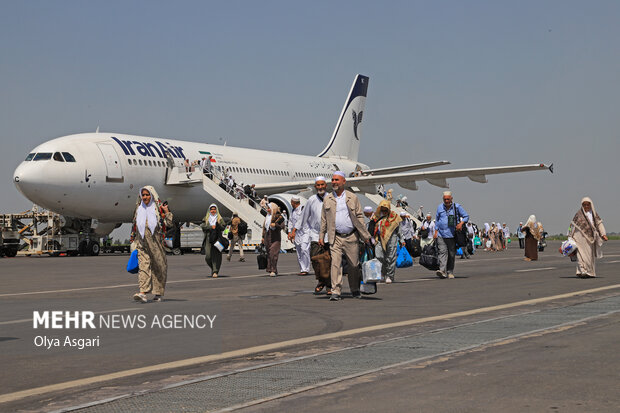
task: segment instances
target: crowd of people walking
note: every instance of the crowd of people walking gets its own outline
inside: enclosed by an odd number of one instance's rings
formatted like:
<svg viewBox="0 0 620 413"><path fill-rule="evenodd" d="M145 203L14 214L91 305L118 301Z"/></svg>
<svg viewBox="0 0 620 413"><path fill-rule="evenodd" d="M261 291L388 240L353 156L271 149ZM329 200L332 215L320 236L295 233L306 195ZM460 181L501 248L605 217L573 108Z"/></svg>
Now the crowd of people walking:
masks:
<svg viewBox="0 0 620 413"><path fill-rule="evenodd" d="M313 293L320 294L324 289L332 301L341 301L344 276L348 279L349 288L353 297L360 298L361 272L360 259L370 250L381 264L381 280L388 284L395 282L397 255L402 248L412 257L416 257L430 245L437 249L436 277L454 279L456 257L468 258L478 249L489 252L505 251L514 234L524 252L524 261L536 261L546 234L543 225L532 215L524 222L520 222L513 235L506 223L492 222L479 226L470 221L470 216L464 207L454 200L451 191L445 191L434 215L429 212L424 214L422 205L413 217L401 207L406 206L406 197L399 196L395 201L391 190L383 191L384 198L375 210L368 206L363 209L357 196L346 188L346 174L336 170L331 179L332 192L327 192L327 178L318 175L315 180L315 192L302 207L299 196L291 196L292 215L288 220L276 203L270 202L266 195L259 202L253 184L243 189L261 208L265 216L262 228L261 242L266 252L266 270L270 277L278 276L278 260L282 245L282 231L294 245L300 269L299 275L309 275L311 266L317 281ZM152 186L144 186L140 191L135 210L131 236L132 246L137 252L139 265L138 278L139 292L134 295L135 301L148 302L147 294L154 294L153 301L162 301L167 277L165 238L166 228L173 227L173 215L166 202L162 202ZM223 253L228 249L227 260L231 260L235 246L239 251L239 261L245 262L243 244L247 231L247 225L235 211L229 219L223 219L216 204L211 203L201 225L204 235L203 250L211 278L217 278L221 269ZM592 200L586 197L572 220L568 234L576 249L573 257L577 262L576 275L581 278L596 277L595 261L602 256L601 249L603 242L608 240L602 221L594 208ZM205 174L213 173L210 160L204 158L200 166Z"/></svg>

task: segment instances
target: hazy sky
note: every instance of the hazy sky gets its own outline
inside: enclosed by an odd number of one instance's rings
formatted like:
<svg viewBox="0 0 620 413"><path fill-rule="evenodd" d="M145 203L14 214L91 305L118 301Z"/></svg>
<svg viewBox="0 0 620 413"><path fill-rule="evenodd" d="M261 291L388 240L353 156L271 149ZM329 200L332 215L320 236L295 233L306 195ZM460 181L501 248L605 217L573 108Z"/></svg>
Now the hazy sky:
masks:
<svg viewBox="0 0 620 413"><path fill-rule="evenodd" d="M511 228L534 213L550 233L564 233L583 196L590 195L609 232L620 230L617 162L620 151L620 1L385 1L217 1L2 1L0 5L0 212L18 212L32 206L13 186L13 171L32 148L46 140L74 133L100 130L216 143L316 155L328 141L355 73L370 76L361 140L360 161L375 167L448 159L457 168L554 162L556 173L538 172L491 176L487 185L461 178L449 181L456 200L468 210L475 222L506 221ZM435 211L443 190L422 181L417 192L395 189L395 193L406 193L411 203Z"/></svg>

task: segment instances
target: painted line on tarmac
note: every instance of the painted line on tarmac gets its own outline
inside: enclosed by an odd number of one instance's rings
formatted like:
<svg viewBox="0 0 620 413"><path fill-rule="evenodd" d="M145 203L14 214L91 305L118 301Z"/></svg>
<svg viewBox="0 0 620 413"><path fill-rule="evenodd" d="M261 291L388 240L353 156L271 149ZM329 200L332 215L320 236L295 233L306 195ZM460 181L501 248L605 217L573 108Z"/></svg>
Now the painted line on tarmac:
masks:
<svg viewBox="0 0 620 413"><path fill-rule="evenodd" d="M0 297L47 294L71 292L81 291L96 290L130 287L137 287L136 282L131 284L122 284L107 286L86 287L69 289L55 290L51 290L28 292L14 293L0 294ZM269 277L265 272L260 274L257 274L238 276L218 277L217 280L231 280L248 278ZM214 280L210 277L203 277L203 278L167 281L166 284L170 284L194 282L209 281ZM288 273L284 274L280 274L280 276L287 275L293 275L297 273Z"/></svg>
<svg viewBox="0 0 620 413"><path fill-rule="evenodd" d="M548 270L557 269L557 267L546 267L542 268L536 268L519 270L515 270L515 272L526 272L541 271Z"/></svg>
<svg viewBox="0 0 620 413"><path fill-rule="evenodd" d="M141 309L139 308L126 308L122 309L111 310L99 311L93 313L95 314L101 314L119 312L137 311ZM31 318L27 319L14 320L1 322L0 321L0 325L18 324L19 323L31 322L34 320Z"/></svg>
<svg viewBox="0 0 620 413"><path fill-rule="evenodd" d="M605 263L620 263L620 260L615 260L613 261L609 261Z"/></svg>
<svg viewBox="0 0 620 413"><path fill-rule="evenodd" d="M269 352L287 347L312 343L394 328L411 326L429 322L486 313L523 306L536 304L588 294L612 290L620 288L620 284L616 284L597 288L583 290L551 296L480 308L453 313L407 320L346 330L338 332L324 334L288 340L230 351L218 354L197 357L142 367L48 385L0 395L0 403L5 403L56 391L61 391L77 387L97 384L112 380L121 379L137 375L193 366L210 362L240 357L263 352Z"/></svg>

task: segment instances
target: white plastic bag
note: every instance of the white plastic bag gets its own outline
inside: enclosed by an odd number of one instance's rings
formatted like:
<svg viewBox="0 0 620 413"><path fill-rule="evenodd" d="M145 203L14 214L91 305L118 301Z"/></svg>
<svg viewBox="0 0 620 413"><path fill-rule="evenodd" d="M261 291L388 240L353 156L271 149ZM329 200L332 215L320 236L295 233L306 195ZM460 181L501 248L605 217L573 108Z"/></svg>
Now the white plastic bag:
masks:
<svg viewBox="0 0 620 413"><path fill-rule="evenodd" d="M569 256L573 254L577 251L577 245L575 241L570 237L568 237L568 239L562 243L560 251L563 256Z"/></svg>
<svg viewBox="0 0 620 413"><path fill-rule="evenodd" d="M221 252L225 249L224 245L219 241L217 241L212 245L214 246Z"/></svg>
<svg viewBox="0 0 620 413"><path fill-rule="evenodd" d="M382 263L376 258L373 259L369 260L362 263L362 268L363 282L366 283L381 282L382 277L381 276Z"/></svg>
<svg viewBox="0 0 620 413"><path fill-rule="evenodd" d="M366 295L375 294L377 291L377 287L376 283L365 283L361 280L360 287L360 291L361 293Z"/></svg>

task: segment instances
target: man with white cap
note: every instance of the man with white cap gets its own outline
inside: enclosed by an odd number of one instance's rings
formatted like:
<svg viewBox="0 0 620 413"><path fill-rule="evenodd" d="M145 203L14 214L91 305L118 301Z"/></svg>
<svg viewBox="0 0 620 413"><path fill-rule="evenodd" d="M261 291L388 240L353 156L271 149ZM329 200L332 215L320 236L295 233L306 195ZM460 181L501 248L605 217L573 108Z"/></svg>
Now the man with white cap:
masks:
<svg viewBox="0 0 620 413"><path fill-rule="evenodd" d="M439 254L440 268L435 274L440 278L454 278L453 274L457 247L455 235L456 231L460 231L463 225L469 221L469 216L461 205L453 202L452 192L446 190L443 194L443 203L438 206L436 214L434 238L437 239Z"/></svg>
<svg viewBox="0 0 620 413"><path fill-rule="evenodd" d="M407 250L412 257L412 259L414 254L413 247L413 239L415 235L416 224L413 221L405 211L401 211L400 216L402 220L399 225L399 230L401 241L402 239L401 245L406 247Z"/></svg>
<svg viewBox="0 0 620 413"><path fill-rule="evenodd" d="M305 205L300 218L296 221L290 234L291 238L296 238L297 231L302 231L305 237L307 237L309 244L309 256L312 257L323 253L324 249L329 249L329 245L322 246L318 244L321 221L321 215L326 189L326 178L322 176L318 176L315 180L315 184L316 194L310 197ZM331 291L331 284L329 280L330 274L321 274L319 266L313 263L316 278L318 282L314 292L316 294L320 293L325 287L329 295Z"/></svg>
<svg viewBox="0 0 620 413"><path fill-rule="evenodd" d="M326 195L324 199L319 237L319 244L323 245L325 234L329 239L331 257L331 275L332 292L330 300L337 301L341 300L342 276L341 267L343 255L346 259L348 266L348 276L349 286L353 297L361 298L360 289L359 244L360 237L364 242L370 242L371 237L365 226L362 209L358 197L350 191L345 190L346 178L344 173L340 171L335 171L332 177L332 187L334 192Z"/></svg>
<svg viewBox="0 0 620 413"><path fill-rule="evenodd" d="M304 207L301 206L300 199L297 195L291 198L291 205L293 208L290 219L288 221L288 240L294 242L297 253L298 262L300 266L300 271L299 275L308 275L310 267L310 259L309 238L301 228L298 232L294 229L296 224L301 218Z"/></svg>
<svg viewBox="0 0 620 413"><path fill-rule="evenodd" d="M377 220L375 216L374 215L374 209L370 206L366 206L363 210L364 216L370 220L367 224L367 229L370 235L374 234L374 230L376 225Z"/></svg>
<svg viewBox="0 0 620 413"><path fill-rule="evenodd" d="M423 247L432 241L435 229L435 222L432 218L432 213L428 212L425 218L422 222L418 235L420 237L420 241L421 247Z"/></svg>

